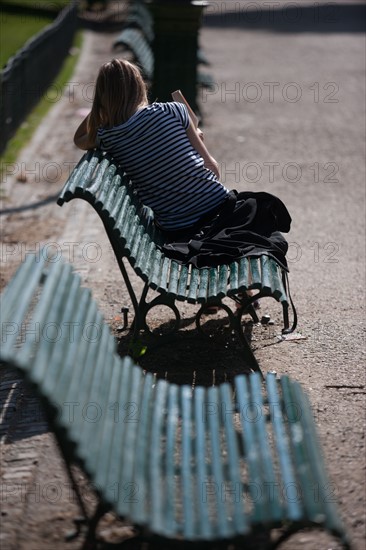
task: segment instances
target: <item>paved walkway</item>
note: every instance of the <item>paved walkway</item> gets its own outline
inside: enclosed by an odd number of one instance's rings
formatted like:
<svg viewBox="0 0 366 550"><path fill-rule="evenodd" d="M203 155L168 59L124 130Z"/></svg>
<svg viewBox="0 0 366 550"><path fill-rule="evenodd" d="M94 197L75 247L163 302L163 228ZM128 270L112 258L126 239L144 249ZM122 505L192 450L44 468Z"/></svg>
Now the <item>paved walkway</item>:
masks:
<svg viewBox="0 0 366 550"><path fill-rule="evenodd" d="M289 32L288 21L271 21L271 14L258 5L256 12L248 13L243 2L235 2L230 16L226 14L228 2L212 2L206 12L200 43L212 63L211 71L216 81L214 93L202 92L201 103L205 117L206 144L220 163L223 181L231 188L269 191L281 197L294 217L289 250L291 290L299 313L299 329L307 339L273 345L273 341L259 341L257 355L264 370L274 369L298 379L309 393L332 481L327 493L339 501L341 514L358 550L364 550L365 518L364 400L365 390L364 361L364 189L365 175L363 151L364 127L364 38L358 33L342 32L342 20L334 33L323 12L322 32L304 32L305 16L300 10L298 24ZM109 58L114 35L87 31L78 67L67 90L43 122L29 147L21 155L4 183L7 199L3 206L8 212L3 218L2 256L5 280L9 277L29 249L45 244L74 263L87 285L91 287L107 319L112 320L126 300L119 273L101 224L91 208L77 201L60 208L47 199L57 194L80 153L72 144L72 135L81 117L79 109L90 107L91 86L100 63ZM13 374L6 373L0 396L6 403L2 418L2 523L1 550L65 548L61 533L70 528L70 518L78 514L68 483L37 403ZM286 550L340 548L328 538L314 533L303 533L282 546ZM19 174L26 175L27 183L17 181ZM70 550L79 545L71 542Z"/></svg>

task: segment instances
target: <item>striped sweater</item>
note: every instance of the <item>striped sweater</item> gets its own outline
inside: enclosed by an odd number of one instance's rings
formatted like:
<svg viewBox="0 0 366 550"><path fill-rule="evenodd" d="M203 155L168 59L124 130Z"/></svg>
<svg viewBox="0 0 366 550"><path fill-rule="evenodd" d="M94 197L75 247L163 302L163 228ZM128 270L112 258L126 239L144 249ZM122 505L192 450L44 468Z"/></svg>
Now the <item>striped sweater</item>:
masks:
<svg viewBox="0 0 366 550"><path fill-rule="evenodd" d="M212 171L204 167L204 161L192 146L186 133L189 123L189 117L185 105L176 102L164 103L156 102L137 111L126 123L110 128L99 128L97 137L98 145L112 155L131 179L142 203L150 207L154 212L156 220L163 229L171 231L188 227L198 221L200 217L222 204L227 196L228 191L220 182Z"/></svg>

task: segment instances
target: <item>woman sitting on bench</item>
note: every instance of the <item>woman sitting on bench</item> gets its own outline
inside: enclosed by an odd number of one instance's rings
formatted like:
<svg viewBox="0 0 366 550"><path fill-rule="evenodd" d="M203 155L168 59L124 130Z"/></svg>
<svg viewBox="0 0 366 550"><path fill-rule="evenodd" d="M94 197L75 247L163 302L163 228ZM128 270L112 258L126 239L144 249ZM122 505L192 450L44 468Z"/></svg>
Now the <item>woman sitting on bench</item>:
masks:
<svg viewBox="0 0 366 550"><path fill-rule="evenodd" d="M279 231L288 232L292 220L282 201L269 193L229 190L221 183L218 164L208 151L202 139L202 133L192 124L185 104L175 102L148 102L146 85L137 66L125 60L114 59L101 67L97 78L92 108L75 133L74 142L80 149L87 150L97 147L108 152L122 167L133 183L141 201L153 210L156 224L167 236L163 249L165 254L181 263L190 263L197 267L209 267L231 262L245 256L255 256L266 254L273 257L286 269L287 242Z"/></svg>

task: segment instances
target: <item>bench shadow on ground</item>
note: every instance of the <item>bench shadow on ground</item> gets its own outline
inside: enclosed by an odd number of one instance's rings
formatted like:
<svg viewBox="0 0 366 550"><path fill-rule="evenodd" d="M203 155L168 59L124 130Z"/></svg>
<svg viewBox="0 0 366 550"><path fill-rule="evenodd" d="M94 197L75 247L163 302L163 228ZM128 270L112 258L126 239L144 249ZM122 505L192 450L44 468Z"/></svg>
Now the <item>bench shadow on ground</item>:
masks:
<svg viewBox="0 0 366 550"><path fill-rule="evenodd" d="M116 333L118 344L118 353L122 356L129 355L133 356L135 362L145 370L152 373L158 377L179 385L187 384L193 387L197 385L208 386L217 385L224 382L232 382L235 376L239 374L249 374L251 370L244 360L243 353L243 345L236 334L230 329L227 317L219 317L206 315L203 319L201 332L197 329L194 323L194 317L190 317L182 321L181 331L174 333L174 321L167 321L152 331L152 334L144 333L136 343L131 342L132 333ZM253 323L247 319L244 326L244 332L249 343L252 339Z"/></svg>
<svg viewBox="0 0 366 550"><path fill-rule="evenodd" d="M2 384L0 390L0 402L3 408L0 426L0 439L4 445L11 444L17 441L47 433L49 429L45 413L36 393L31 386L31 385L19 376L19 372L12 368L0 364L0 376Z"/></svg>

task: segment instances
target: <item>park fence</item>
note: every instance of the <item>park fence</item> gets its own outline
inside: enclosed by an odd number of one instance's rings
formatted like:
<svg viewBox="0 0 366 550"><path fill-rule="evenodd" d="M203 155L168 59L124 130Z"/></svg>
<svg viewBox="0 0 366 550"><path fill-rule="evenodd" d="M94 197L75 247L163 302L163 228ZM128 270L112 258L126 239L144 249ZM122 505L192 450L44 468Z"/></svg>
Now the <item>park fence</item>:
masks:
<svg viewBox="0 0 366 550"><path fill-rule="evenodd" d="M78 0L71 0L69 5L60 12L54 21L26 43L9 61L5 67L0 73L0 90L1 94L0 107L0 155L4 150L7 143L31 110L39 101L57 75L72 43L77 24L77 8Z"/></svg>

